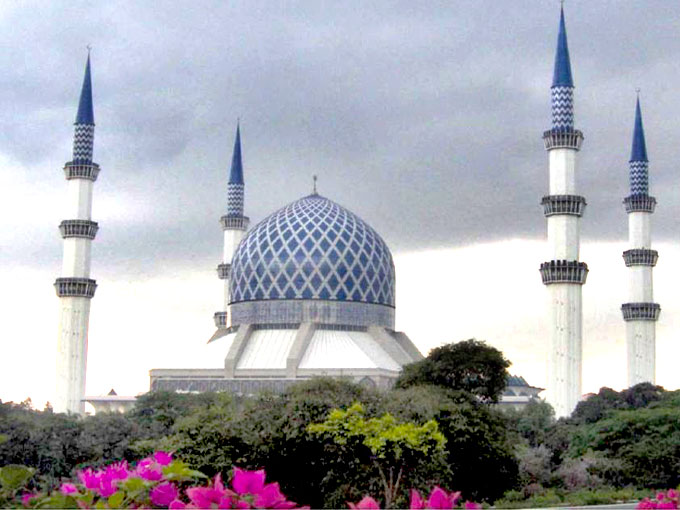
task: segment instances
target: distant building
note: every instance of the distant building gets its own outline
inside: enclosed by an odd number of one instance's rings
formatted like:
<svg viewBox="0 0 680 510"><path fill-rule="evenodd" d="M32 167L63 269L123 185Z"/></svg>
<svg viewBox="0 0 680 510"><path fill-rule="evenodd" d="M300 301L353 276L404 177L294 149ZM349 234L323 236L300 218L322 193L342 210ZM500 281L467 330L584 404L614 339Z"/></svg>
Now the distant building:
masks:
<svg viewBox="0 0 680 510"><path fill-rule="evenodd" d="M512 408L521 409L531 402L541 400L539 394L545 389L529 385L523 377L519 376L511 375L508 379L507 385L498 404L502 408Z"/></svg>

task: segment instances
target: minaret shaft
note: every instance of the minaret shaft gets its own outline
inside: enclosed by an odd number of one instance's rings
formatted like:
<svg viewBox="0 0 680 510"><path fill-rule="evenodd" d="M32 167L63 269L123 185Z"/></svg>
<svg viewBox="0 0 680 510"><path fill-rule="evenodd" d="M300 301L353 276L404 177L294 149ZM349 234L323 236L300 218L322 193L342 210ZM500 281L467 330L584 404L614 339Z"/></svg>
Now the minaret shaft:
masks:
<svg viewBox="0 0 680 510"><path fill-rule="evenodd" d="M655 345L656 325L660 312L660 307L653 299L653 270L658 258L658 253L651 249L651 218L656 205L656 200L648 194L649 187L648 162L639 98L636 103L636 110L632 146L629 169L630 195L624 199L628 218L629 234L628 249L622 254L629 273L628 302L622 305L623 318L626 323L627 365L627 383L629 387L644 382L655 383Z"/></svg>
<svg viewBox="0 0 680 510"><path fill-rule="evenodd" d="M581 132L574 129L574 91L563 12L561 11L555 66L551 90L552 128L544 133L544 142L549 155L549 194L542 201L547 222L548 252L551 259L541 265L540 271L549 296L549 341L547 398L554 408L557 417L569 416L581 398L582 352L582 286L585 282L588 270L586 264L579 261L580 241L580 220L586 204L585 199L577 194L576 176L577 172L577 153L580 149L583 137Z"/></svg>
<svg viewBox="0 0 680 510"><path fill-rule="evenodd" d="M99 226L91 220L93 187L99 171L99 166L92 162L94 135L94 123L90 71L90 62L88 58L74 131L73 160L66 164L64 171L67 181L67 218L59 226L63 241L63 258L61 275L54 284L60 303L60 310L57 349L57 358L54 411L65 412L83 414L85 391L90 305L96 288L96 282L90 279L91 245Z"/></svg>

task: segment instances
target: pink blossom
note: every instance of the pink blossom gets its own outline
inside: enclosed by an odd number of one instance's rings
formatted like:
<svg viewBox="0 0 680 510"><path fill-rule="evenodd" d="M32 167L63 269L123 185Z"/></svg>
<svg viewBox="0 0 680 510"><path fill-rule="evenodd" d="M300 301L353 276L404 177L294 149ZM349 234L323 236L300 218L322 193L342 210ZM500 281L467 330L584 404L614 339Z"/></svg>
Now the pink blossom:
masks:
<svg viewBox="0 0 680 510"><path fill-rule="evenodd" d="M124 480L128 478L130 474L128 467L127 461L121 461L123 462L114 463L107 466L104 472L111 480Z"/></svg>
<svg viewBox="0 0 680 510"><path fill-rule="evenodd" d="M453 508L453 505L449 496L444 490L437 486L436 486L430 495L426 503L427 508L441 510L449 510Z"/></svg>
<svg viewBox="0 0 680 510"><path fill-rule="evenodd" d="M421 510L425 508L425 502L418 491L414 489L411 489L410 494L410 504L409 506L410 510Z"/></svg>
<svg viewBox="0 0 680 510"><path fill-rule="evenodd" d="M86 489L91 490L98 490L100 483L100 474L94 471L90 468L85 469L77 473L79 479Z"/></svg>
<svg viewBox="0 0 680 510"><path fill-rule="evenodd" d="M103 497L108 498L117 491L116 486L113 480L107 477L103 476L100 479L99 494Z"/></svg>
<svg viewBox="0 0 680 510"><path fill-rule="evenodd" d="M172 455L173 454L162 451L159 451L155 452L153 457L156 462L157 463L161 466L165 466L169 465L172 461Z"/></svg>
<svg viewBox="0 0 680 510"><path fill-rule="evenodd" d="M237 494L259 494L264 487L265 477L265 470L251 471L247 471L236 467L234 469L234 473L232 481L232 486Z"/></svg>
<svg viewBox="0 0 680 510"><path fill-rule="evenodd" d="M680 495L677 490L673 489L669 489L667 492L667 497L670 499L678 499Z"/></svg>
<svg viewBox="0 0 680 510"><path fill-rule="evenodd" d="M137 464L136 474L140 477L146 480L151 481L159 481L162 477L162 471L160 467L156 463L149 459L144 459Z"/></svg>
<svg viewBox="0 0 680 510"><path fill-rule="evenodd" d="M70 483L63 483L60 488L60 492L65 495L73 494L78 492L77 488L74 484Z"/></svg>
<svg viewBox="0 0 680 510"><path fill-rule="evenodd" d="M467 501L466 503L465 501L464 508L467 509L474 510L478 509L482 509L482 505L479 503Z"/></svg>
<svg viewBox="0 0 680 510"><path fill-rule="evenodd" d="M33 493L24 493L21 497L21 501L23 506L28 506L30 505L30 501L38 496L37 494Z"/></svg>
<svg viewBox="0 0 680 510"><path fill-rule="evenodd" d="M677 503L673 501L667 500L669 501L665 501L657 503L657 507L655 508L662 509L677 509Z"/></svg>
<svg viewBox="0 0 680 510"><path fill-rule="evenodd" d="M636 507L636 509L643 510L657 509L656 508L656 503L649 500L649 498L644 498L644 499L640 501Z"/></svg>
<svg viewBox="0 0 680 510"><path fill-rule="evenodd" d="M187 495L190 499L192 504L198 508L212 508L214 503L219 508L232 508L232 504L235 498L235 493L228 489L225 489L221 479L221 475L219 473L215 478L213 487L193 487L186 490Z"/></svg>
<svg viewBox="0 0 680 510"><path fill-rule="evenodd" d="M170 510L183 510L185 509L187 505L180 500L178 499L174 499L176 500L171 501L167 508Z"/></svg>
<svg viewBox="0 0 680 510"><path fill-rule="evenodd" d="M456 507L460 498L461 498L461 494L460 490L455 492L451 492L449 495L453 507Z"/></svg>
<svg viewBox="0 0 680 510"><path fill-rule="evenodd" d="M663 492L658 492L656 496L657 501L663 501L665 498L665 493Z"/></svg>
<svg viewBox="0 0 680 510"><path fill-rule="evenodd" d="M169 482L165 482L156 486L151 490L149 495L152 503L157 506L167 506L178 497L179 493L175 485Z"/></svg>
<svg viewBox="0 0 680 510"><path fill-rule="evenodd" d="M296 504L286 500L285 496L281 493L280 488L278 483L271 483L264 486L264 488L256 495L254 503L256 508L288 509L293 508L297 505Z"/></svg>
<svg viewBox="0 0 680 510"><path fill-rule="evenodd" d="M366 496L360 501L356 505L352 503L348 503L350 509L357 510L381 510L379 505L372 497Z"/></svg>

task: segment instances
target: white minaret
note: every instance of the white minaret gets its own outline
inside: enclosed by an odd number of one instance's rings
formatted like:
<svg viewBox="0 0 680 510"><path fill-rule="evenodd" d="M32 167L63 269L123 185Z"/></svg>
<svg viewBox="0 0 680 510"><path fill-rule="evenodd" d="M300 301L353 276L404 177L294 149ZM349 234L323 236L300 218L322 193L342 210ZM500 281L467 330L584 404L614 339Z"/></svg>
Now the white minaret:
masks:
<svg viewBox="0 0 680 510"><path fill-rule="evenodd" d="M627 383L629 387L644 382L655 383L655 328L660 312L660 305L653 302L653 291L652 272L658 258L658 252L651 249L651 216L655 210L656 199L648 194L648 161L639 100L637 99L631 157L629 162L630 174L630 195L623 200L628 214L629 232L629 249L623 252L624 261L629 270L629 302L622 305L623 318L626 323L627 353Z"/></svg>
<svg viewBox="0 0 680 510"><path fill-rule="evenodd" d="M244 214L244 185L240 133L240 125L237 124L236 135L229 179L227 186L227 214L221 217L220 221L224 234L224 245L222 263L217 266L218 277L224 281L224 301L222 310L214 314L215 325L218 329L211 339L215 339L221 335L222 331L229 327L231 323L228 310L230 300L229 287L229 282L232 257L248 226L249 220Z"/></svg>
<svg viewBox="0 0 680 510"><path fill-rule="evenodd" d="M64 244L62 270L54 285L60 302L60 316L57 351L55 412L84 413L84 405L90 302L96 290L96 281L90 278L91 243L98 231L98 224L91 219L93 185L99 173L99 166L92 162L94 133L94 121L89 53L85 72L75 124L73 160L65 165L64 170L68 186L68 203L69 219L62 221L59 227Z"/></svg>
<svg viewBox="0 0 680 510"><path fill-rule="evenodd" d="M552 128L544 133L543 139L549 155L549 194L542 199L547 226L551 260L541 264L540 270L543 282L547 286L550 302L550 320L547 398L554 408L557 417L567 416L573 411L581 396L582 350L582 286L585 282L588 270L586 264L579 261L579 225L586 203L584 197L576 194L576 157L583 139L582 133L574 129L573 98L573 83L570 64L563 10L561 10L560 23L551 95L552 111Z"/></svg>

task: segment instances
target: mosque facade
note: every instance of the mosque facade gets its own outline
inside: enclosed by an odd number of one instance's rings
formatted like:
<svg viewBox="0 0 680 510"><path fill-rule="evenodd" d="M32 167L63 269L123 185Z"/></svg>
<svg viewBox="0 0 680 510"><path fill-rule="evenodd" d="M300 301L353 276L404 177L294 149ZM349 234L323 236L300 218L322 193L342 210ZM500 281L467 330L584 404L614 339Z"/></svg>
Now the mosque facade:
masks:
<svg viewBox="0 0 680 510"><path fill-rule="evenodd" d="M395 331L395 268L390 250L378 233L363 219L316 191L281 208L250 229L245 213L246 197L240 126L237 127L226 196L226 214L219 219L224 235L223 257L216 269L223 286L224 299L213 318L216 329L209 342L223 353L223 367L212 369L152 369L150 389L188 392L219 391L248 394L263 390L283 391L289 384L316 376L345 377L370 387L388 388L406 364L422 359L422 355L405 333ZM577 160L584 134L574 127L574 89L564 15L561 9L551 96L553 126L542 134L549 161L549 192L542 200L551 259L541 264L539 270L549 298L548 328L549 333L547 398L559 417L569 415L581 398L583 337L582 292L589 269L579 258L580 224L587 201L577 191ZM90 249L99 225L91 219L92 191L100 168L93 162L94 122L89 55L75 125L73 160L65 165L72 216L59 225L64 244L62 275L54 282L61 309L58 342L55 411L83 413L90 303L98 283L90 277ZM661 307L653 301L652 272L659 254L651 248L651 218L657 202L649 193L648 161L638 97L630 165L630 195L624 199L629 225L629 249L622 254L629 273L628 301L621 308L626 325L629 385L655 381L655 326ZM507 397L535 398L542 389L531 387L522 378L514 378L517 387L509 387ZM112 395L86 400L113 408L124 408L135 398Z"/></svg>

